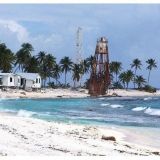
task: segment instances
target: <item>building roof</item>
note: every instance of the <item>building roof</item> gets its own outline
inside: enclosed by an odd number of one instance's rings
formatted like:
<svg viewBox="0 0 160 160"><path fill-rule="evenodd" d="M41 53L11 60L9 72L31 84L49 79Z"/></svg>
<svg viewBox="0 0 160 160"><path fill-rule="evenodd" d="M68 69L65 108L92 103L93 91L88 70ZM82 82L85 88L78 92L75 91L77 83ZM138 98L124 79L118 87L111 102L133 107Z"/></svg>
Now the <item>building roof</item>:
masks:
<svg viewBox="0 0 160 160"><path fill-rule="evenodd" d="M38 76L41 76L37 73L16 73L16 74L21 76L23 78L31 80L35 80Z"/></svg>
<svg viewBox="0 0 160 160"><path fill-rule="evenodd" d="M15 73L17 74L11 73L0 73L0 77L5 76L16 76L17 75L22 77L23 78L31 80L35 80L38 76L41 76L37 73Z"/></svg>
<svg viewBox="0 0 160 160"><path fill-rule="evenodd" d="M0 76L5 76L12 75L16 75L12 73L0 73Z"/></svg>

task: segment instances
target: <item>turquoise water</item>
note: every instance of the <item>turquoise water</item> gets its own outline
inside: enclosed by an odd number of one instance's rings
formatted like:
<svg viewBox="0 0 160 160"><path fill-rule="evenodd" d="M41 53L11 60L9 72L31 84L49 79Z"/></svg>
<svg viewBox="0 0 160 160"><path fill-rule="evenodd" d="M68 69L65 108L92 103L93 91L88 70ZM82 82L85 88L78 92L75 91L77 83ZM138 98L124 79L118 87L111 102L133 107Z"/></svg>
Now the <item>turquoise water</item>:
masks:
<svg viewBox="0 0 160 160"><path fill-rule="evenodd" d="M64 122L85 124L104 125L115 124L113 125L144 127L160 128L160 97L152 98L154 97L130 98L123 98L90 98L68 99L0 99L0 112L7 112L15 114L18 116L31 117L42 119L50 121L59 121Z"/></svg>

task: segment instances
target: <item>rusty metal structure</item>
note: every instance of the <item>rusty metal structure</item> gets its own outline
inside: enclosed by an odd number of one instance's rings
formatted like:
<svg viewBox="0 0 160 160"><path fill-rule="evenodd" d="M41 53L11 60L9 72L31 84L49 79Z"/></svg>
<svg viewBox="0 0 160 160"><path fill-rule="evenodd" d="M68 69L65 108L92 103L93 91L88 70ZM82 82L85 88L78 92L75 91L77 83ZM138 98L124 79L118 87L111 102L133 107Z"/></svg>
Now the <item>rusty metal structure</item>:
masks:
<svg viewBox="0 0 160 160"><path fill-rule="evenodd" d="M105 37L101 37L97 42L94 58L92 62L92 70L89 81L89 93L91 96L95 96L102 95L106 94L106 92L110 83L109 68L109 63L108 42L106 38Z"/></svg>

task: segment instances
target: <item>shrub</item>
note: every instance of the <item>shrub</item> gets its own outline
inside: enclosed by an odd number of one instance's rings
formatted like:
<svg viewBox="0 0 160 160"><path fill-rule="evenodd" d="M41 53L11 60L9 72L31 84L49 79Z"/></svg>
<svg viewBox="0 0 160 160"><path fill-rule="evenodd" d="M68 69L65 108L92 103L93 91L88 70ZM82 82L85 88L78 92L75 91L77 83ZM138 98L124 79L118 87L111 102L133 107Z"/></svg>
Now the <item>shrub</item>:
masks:
<svg viewBox="0 0 160 160"><path fill-rule="evenodd" d="M156 88L153 87L149 85L145 85L144 89L143 87L144 91L152 93L156 92Z"/></svg>
<svg viewBox="0 0 160 160"><path fill-rule="evenodd" d="M121 83L119 82L114 82L112 88L116 89L114 88L119 89L123 89L123 87Z"/></svg>
<svg viewBox="0 0 160 160"><path fill-rule="evenodd" d="M49 82L48 85L49 87L54 88L56 87L54 83L55 82Z"/></svg>

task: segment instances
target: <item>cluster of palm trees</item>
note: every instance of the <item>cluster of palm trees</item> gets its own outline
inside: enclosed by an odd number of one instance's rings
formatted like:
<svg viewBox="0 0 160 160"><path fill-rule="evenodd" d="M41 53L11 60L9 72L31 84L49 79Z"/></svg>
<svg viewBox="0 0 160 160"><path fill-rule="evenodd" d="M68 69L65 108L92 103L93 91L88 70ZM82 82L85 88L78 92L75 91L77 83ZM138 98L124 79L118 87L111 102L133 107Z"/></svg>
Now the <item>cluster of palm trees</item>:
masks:
<svg viewBox="0 0 160 160"><path fill-rule="evenodd" d="M72 72L72 78L74 82L79 82L83 75L88 72L91 71L91 67L93 58L93 56L89 57L84 60L79 64L74 64L70 58L66 56L61 59L59 63L57 61L56 63L56 58L51 54L49 54L43 51L41 51L36 55L32 56L32 51L33 53L34 49L32 45L28 43L23 43L20 48L15 54L9 49L7 47L4 43L0 43L0 71L5 73L12 72L16 73L17 71L19 72L23 72L38 73L41 75L42 79L43 86L45 86L47 80L49 84L54 82L55 80L55 85L59 85L60 84L59 80L62 73L64 73L65 80L64 85L64 86L68 86L67 79L67 74L68 72Z"/></svg>
<svg viewBox="0 0 160 160"><path fill-rule="evenodd" d="M142 75L137 75L137 71L138 69L141 70L142 65L141 61L137 58L133 60L131 65L131 69L129 69L126 71L122 71L122 63L120 62L114 61L110 63L110 71L111 75L112 83L115 88L124 88L128 89L129 83L132 81L134 85L134 88L136 88L136 84L138 89L142 88L145 84L149 85L150 78L150 74L152 69L157 68L157 64L155 60L156 59L149 59L146 61L147 67L146 69L149 71L147 81L146 80ZM115 78L115 82L114 80Z"/></svg>
<svg viewBox="0 0 160 160"><path fill-rule="evenodd" d="M56 57L55 57L51 54L41 51L36 55L31 55L34 50L34 49L32 45L28 43L24 43L22 44L20 49L15 53L13 53L4 43L0 43L0 71L3 72L22 72L39 73L41 76L43 85L44 87L47 81L49 85L55 81L54 85L59 86L57 85L61 84L59 80L61 76L61 74L64 74L64 86L68 86L67 79L67 73L70 72L72 73L72 78L74 82L74 87L76 86L76 82L78 82L82 79L84 75L91 72L94 58L95 57L91 56L81 61L81 63L73 63L71 59L70 58L66 56L62 58L59 62L56 61ZM157 65L154 59L149 59L146 61L147 65L147 69L149 70L148 78L147 82L142 75L137 75L137 69L141 70L142 65L141 61L138 59L134 59L131 65L131 69L122 72L122 63L120 62L114 61L110 63L110 71L112 83L116 88L128 88L130 82L132 81L134 85L134 89L135 88L137 84L137 88L141 88L145 83L149 83L150 77L150 73L152 69L157 67Z"/></svg>

